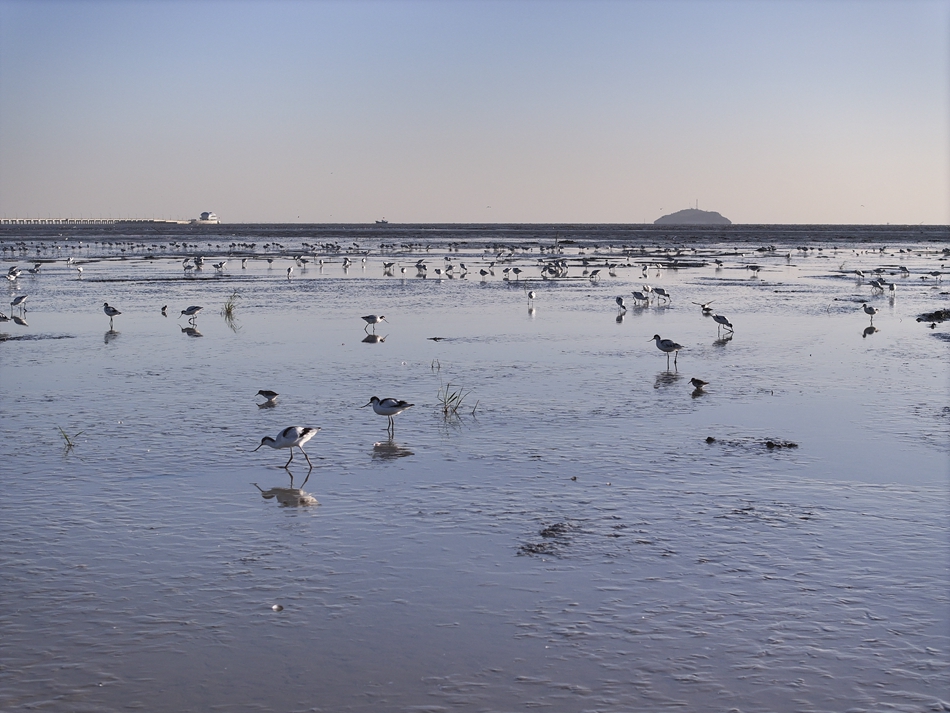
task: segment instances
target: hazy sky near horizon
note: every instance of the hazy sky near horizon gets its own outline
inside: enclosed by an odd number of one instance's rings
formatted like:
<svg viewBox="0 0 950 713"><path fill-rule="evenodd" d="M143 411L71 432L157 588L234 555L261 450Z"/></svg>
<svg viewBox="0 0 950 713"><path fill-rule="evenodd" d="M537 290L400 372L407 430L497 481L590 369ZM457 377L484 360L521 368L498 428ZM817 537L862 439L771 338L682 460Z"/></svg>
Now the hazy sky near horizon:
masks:
<svg viewBox="0 0 950 713"><path fill-rule="evenodd" d="M950 223L950 0L678 0L648 1L465 0L260 2L0 0L0 214L6 217L193 217L212 209L226 222L365 222L384 217L393 222L646 222L695 204L741 223Z"/></svg>

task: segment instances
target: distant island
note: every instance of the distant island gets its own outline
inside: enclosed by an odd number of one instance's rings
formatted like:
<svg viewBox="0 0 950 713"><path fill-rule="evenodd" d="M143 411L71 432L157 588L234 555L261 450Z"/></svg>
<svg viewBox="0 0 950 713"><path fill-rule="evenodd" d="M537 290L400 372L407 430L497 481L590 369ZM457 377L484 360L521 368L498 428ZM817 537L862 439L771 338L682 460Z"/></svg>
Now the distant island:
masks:
<svg viewBox="0 0 950 713"><path fill-rule="evenodd" d="M693 209L685 209L674 213L667 215L661 217L654 222L655 225L730 225L733 223L718 212Z"/></svg>

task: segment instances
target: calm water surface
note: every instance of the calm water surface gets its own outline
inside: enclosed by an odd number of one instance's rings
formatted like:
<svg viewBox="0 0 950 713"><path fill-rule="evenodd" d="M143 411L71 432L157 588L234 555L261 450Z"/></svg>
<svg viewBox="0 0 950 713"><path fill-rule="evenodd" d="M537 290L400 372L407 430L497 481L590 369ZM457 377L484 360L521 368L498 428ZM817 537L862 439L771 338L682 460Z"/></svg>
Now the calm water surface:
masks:
<svg viewBox="0 0 950 713"><path fill-rule="evenodd" d="M925 274L945 267L944 242L848 243L807 252L779 242L776 252L755 252L758 243L693 243L674 269L640 268L672 260L671 253L564 244L568 278L540 280L537 248L506 261L485 243L398 250L364 240L345 271L340 251L304 249L297 240L266 251L260 238L244 270L225 236L193 248L126 248L94 244L70 252L85 268L80 279L61 250L32 244L4 252L5 266L48 260L38 276L24 275L3 289L28 296L27 326L0 323L2 483L2 710L513 711L517 710L904 711L950 710L947 497L950 412L946 373L949 321L930 329L915 317L950 305L944 283ZM308 471L299 454L285 471L286 452L254 447L289 424L323 428L306 447L315 466L304 488L320 504L287 508L256 489L299 487ZM646 283L669 290L673 301L619 312L614 300ZM362 407L374 395L413 401L388 440L385 419ZM444 417L437 396L445 386L467 392L457 418ZM898 287L892 300L852 273L877 268ZM709 301L736 326L726 339L693 302ZM656 333L685 345L674 371L650 339ZM186 277L180 258L201 252L205 269ZM386 315L369 344L361 314ZM281 393L274 408L259 408L258 388ZM204 305L191 332L181 309ZM450 255L456 278L434 279ZM104 300L122 310L110 331ZM861 303L877 306L873 333ZM688 385L693 376L711 382L703 394ZM502 268L521 267L520 279L503 280ZM428 278L417 278L414 262L429 262ZM220 312L235 291L233 321ZM306 254L311 262L301 267L288 254ZM478 275L494 259L494 275Z"/></svg>

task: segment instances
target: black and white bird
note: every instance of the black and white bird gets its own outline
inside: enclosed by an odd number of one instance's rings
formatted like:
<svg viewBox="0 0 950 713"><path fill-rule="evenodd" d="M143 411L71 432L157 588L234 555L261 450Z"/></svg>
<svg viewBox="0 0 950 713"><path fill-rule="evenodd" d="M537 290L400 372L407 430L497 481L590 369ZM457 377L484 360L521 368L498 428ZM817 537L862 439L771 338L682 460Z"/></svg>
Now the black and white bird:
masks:
<svg viewBox="0 0 950 713"><path fill-rule="evenodd" d="M388 431L391 435L394 434L394 416L401 413L414 405L403 400L399 400L392 398L380 399L374 395L368 403L361 408L372 405L374 412L379 415L387 416L388 420Z"/></svg>
<svg viewBox="0 0 950 713"><path fill-rule="evenodd" d="M364 326L364 331L371 325L375 326L378 322L386 321L386 318L382 315L366 315L361 317L366 323L366 326Z"/></svg>
<svg viewBox="0 0 950 713"><path fill-rule="evenodd" d="M709 382L700 379L695 377L690 379L690 384L698 391L703 389Z"/></svg>
<svg viewBox="0 0 950 713"><path fill-rule="evenodd" d="M119 310L111 306L106 302L105 302L103 306L103 310L106 315L110 317L110 330L113 325L113 321L114 317L120 315L121 313Z"/></svg>
<svg viewBox="0 0 950 713"><path fill-rule="evenodd" d="M257 395L259 395L266 399L269 402L273 402L278 398L279 394L275 391L262 389L257 392Z"/></svg>
<svg viewBox="0 0 950 713"><path fill-rule="evenodd" d="M870 316L871 322L873 325L873 319L874 315L878 313L877 309L864 303L863 302L862 307L864 312Z"/></svg>
<svg viewBox="0 0 950 713"><path fill-rule="evenodd" d="M312 469L313 466L308 456L302 446L310 440L321 429L312 427L291 426L284 429L274 438L266 435L261 441L260 445L251 452L255 452L265 445L274 449L290 448L290 458L283 467L287 468L293 459L293 448L298 447Z"/></svg>
<svg viewBox="0 0 950 713"><path fill-rule="evenodd" d="M718 327L717 328L719 331L724 326L730 331L734 331L733 326L729 320L725 316L718 314L713 314L712 316L713 320L717 323Z"/></svg>
<svg viewBox="0 0 950 713"><path fill-rule="evenodd" d="M190 321L195 321L198 313L204 308L201 306L195 306L193 305L181 311L180 316L188 316L190 319Z"/></svg>
<svg viewBox="0 0 950 713"><path fill-rule="evenodd" d="M658 335L654 335L651 341L655 341L656 347L667 355L668 365L669 367L669 354L674 352L674 366L678 357L678 351L684 348L683 346L670 339L663 339Z"/></svg>

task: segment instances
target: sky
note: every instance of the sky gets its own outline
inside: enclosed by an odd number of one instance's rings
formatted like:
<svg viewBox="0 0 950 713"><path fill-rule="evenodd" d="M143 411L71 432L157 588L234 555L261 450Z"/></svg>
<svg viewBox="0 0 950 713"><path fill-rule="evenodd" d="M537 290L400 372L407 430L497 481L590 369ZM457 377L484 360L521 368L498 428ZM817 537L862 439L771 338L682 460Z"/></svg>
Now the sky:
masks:
<svg viewBox="0 0 950 713"><path fill-rule="evenodd" d="M212 210L225 222L398 223L644 223L689 206L719 212L735 223L950 224L950 0L625 0L203 1L148 0L0 0L0 216L189 219Z"/></svg>

